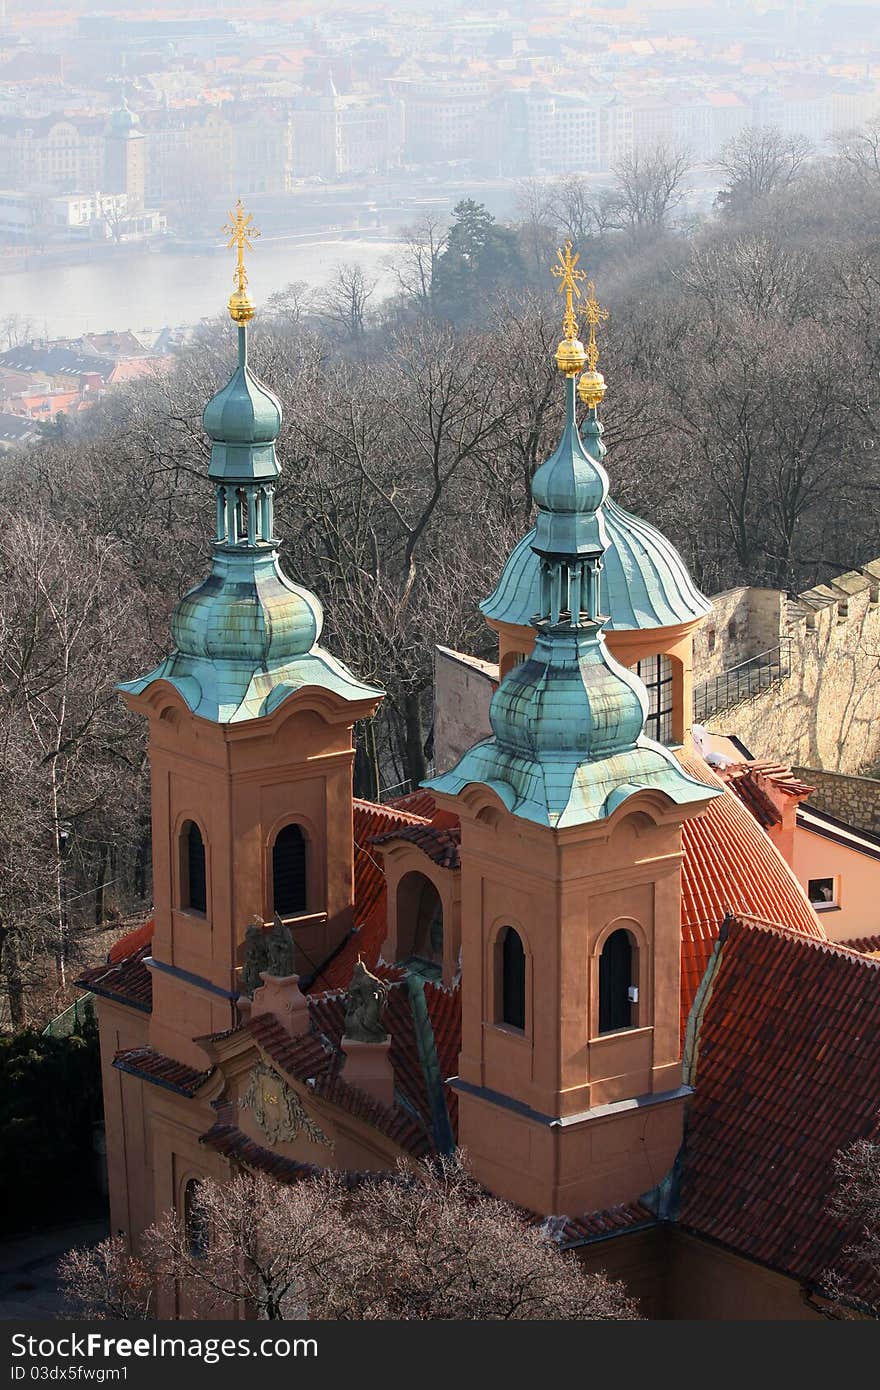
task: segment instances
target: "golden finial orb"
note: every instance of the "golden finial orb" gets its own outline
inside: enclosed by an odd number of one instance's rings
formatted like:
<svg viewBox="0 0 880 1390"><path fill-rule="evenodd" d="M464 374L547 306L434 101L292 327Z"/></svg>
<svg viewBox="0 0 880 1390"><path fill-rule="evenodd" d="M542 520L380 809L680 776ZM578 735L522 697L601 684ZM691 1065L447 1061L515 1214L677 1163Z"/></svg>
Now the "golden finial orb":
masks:
<svg viewBox="0 0 880 1390"><path fill-rule="evenodd" d="M574 310L574 301L582 296L578 282L586 279L584 272L577 269L579 253L572 256L572 244L570 240L557 253L558 263L551 268L551 273L560 281L559 292L565 295L566 306L563 318L563 331L565 336L558 346L555 359L558 368L568 378L577 376L587 362L587 351L578 338L578 325Z"/></svg>
<svg viewBox="0 0 880 1390"><path fill-rule="evenodd" d="M223 231L229 238L228 247L237 246L237 258L234 276L236 287L228 302L228 310L233 321L242 327L254 317L254 305L247 291L248 278L244 263L244 249L252 250L252 241L261 234L253 224L252 214L245 214L241 198L238 198L234 212L230 210L228 223L224 226Z"/></svg>
<svg viewBox="0 0 880 1390"><path fill-rule="evenodd" d="M585 356L588 370L583 373L578 384L578 397L590 409L598 408L606 392L606 384L603 376L597 369L599 355L596 334L597 326L608 319L608 311L598 304L595 294L595 285L591 280L587 285L588 295L584 308L590 331Z"/></svg>

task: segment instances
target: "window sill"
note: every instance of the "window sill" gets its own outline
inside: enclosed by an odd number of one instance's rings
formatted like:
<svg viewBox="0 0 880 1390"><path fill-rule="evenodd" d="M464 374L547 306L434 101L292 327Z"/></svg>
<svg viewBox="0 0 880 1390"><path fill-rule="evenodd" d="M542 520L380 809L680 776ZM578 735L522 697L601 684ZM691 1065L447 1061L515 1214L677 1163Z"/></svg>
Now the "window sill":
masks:
<svg viewBox="0 0 880 1390"><path fill-rule="evenodd" d="M530 1041L529 1036L525 1030L503 1022L496 1022L490 1025L493 1031L516 1042L528 1045Z"/></svg>
<svg viewBox="0 0 880 1390"><path fill-rule="evenodd" d="M841 910L841 905L837 903L832 903L824 902L820 903L812 902L811 905L817 913L821 913L837 911Z"/></svg>

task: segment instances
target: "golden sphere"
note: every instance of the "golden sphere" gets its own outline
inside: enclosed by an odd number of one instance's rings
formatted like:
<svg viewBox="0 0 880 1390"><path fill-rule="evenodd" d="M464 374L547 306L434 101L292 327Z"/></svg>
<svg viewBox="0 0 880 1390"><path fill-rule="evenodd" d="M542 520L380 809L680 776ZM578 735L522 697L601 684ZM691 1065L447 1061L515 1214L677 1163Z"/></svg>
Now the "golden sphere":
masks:
<svg viewBox="0 0 880 1390"><path fill-rule="evenodd" d="M556 364L559 370L569 377L574 377L581 371L587 359L583 343L577 339L563 339L559 345L555 357Z"/></svg>
<svg viewBox="0 0 880 1390"><path fill-rule="evenodd" d="M594 369L583 373L578 384L578 394L581 401L590 408L596 408L602 400L606 392L606 385L603 375Z"/></svg>
<svg viewBox="0 0 880 1390"><path fill-rule="evenodd" d="M242 289L234 291L228 302L228 310L233 321L239 324L245 324L253 318L255 312L253 303L246 291Z"/></svg>

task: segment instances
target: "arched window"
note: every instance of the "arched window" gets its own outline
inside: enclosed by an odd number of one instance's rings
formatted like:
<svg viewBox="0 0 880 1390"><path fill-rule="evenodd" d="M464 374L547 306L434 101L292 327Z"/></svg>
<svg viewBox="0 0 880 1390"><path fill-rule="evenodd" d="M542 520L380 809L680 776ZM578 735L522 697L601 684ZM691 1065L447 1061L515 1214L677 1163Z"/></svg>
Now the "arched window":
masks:
<svg viewBox="0 0 880 1390"><path fill-rule="evenodd" d="M207 909L206 884L206 860L204 843L199 826L193 821L187 821L183 830L181 864L182 891L181 898L183 907L195 912L206 913Z"/></svg>
<svg viewBox="0 0 880 1390"><path fill-rule="evenodd" d="M603 947L599 963L599 1034L630 1028L632 1005L631 991L633 966L633 950L631 937L625 929L618 929L609 936Z"/></svg>
<svg viewBox="0 0 880 1390"><path fill-rule="evenodd" d="M644 731L651 738L663 744L670 744L673 740L673 729L672 720L674 704L673 693L673 668L668 656L661 654L638 661L633 669L644 683L648 694L649 708Z"/></svg>
<svg viewBox="0 0 880 1390"><path fill-rule="evenodd" d="M441 898L433 882L422 874L414 871L404 875L399 884L397 897L398 957L402 960L417 958L422 961L443 965L443 908Z"/></svg>
<svg viewBox="0 0 880 1390"><path fill-rule="evenodd" d="M301 828L295 824L289 824L279 831L273 847L273 897L274 911L283 917L303 913L306 909L307 896L306 889L306 842Z"/></svg>
<svg viewBox="0 0 880 1390"><path fill-rule="evenodd" d="M189 1252L192 1258L201 1260L207 1257L209 1249L209 1227L208 1214L203 1203L200 1199L198 1180L190 1179L186 1184L184 1192L184 1209L183 1214L184 1226Z"/></svg>
<svg viewBox="0 0 880 1390"><path fill-rule="evenodd" d="M517 932L512 927L506 927L502 933L501 944L501 1022L524 1032L526 1015L526 977L524 948Z"/></svg>

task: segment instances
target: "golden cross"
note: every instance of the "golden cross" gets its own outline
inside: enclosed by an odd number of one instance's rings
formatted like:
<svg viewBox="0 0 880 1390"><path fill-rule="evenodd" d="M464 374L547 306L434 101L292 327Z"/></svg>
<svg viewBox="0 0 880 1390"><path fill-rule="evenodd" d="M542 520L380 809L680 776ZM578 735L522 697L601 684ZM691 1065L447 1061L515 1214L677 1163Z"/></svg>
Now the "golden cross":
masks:
<svg viewBox="0 0 880 1390"><path fill-rule="evenodd" d="M235 212L229 211L229 221L223 228L223 233L229 236L228 247L237 246L237 263L234 276L239 294L244 294L248 281L244 263L244 249L252 250L252 240L260 235L259 230L252 225L253 219L252 214L245 215L240 197L237 201Z"/></svg>
<svg viewBox="0 0 880 1390"><path fill-rule="evenodd" d="M596 299L594 282L589 281L587 285L588 295L584 308L586 316L590 329L589 338L586 349L589 368L592 372L596 370L599 355L596 337L596 329L599 324L607 321L609 314L608 310L601 306Z"/></svg>
<svg viewBox="0 0 880 1390"><path fill-rule="evenodd" d="M578 332L578 325L574 310L574 298L580 299L581 293L578 282L586 279L585 273L576 268L579 260L579 252L572 257L572 243L569 239L565 244L565 248L557 250L558 264L551 267L551 273L560 280L559 293L565 293L566 307L563 319L563 329L565 337L569 340L576 340Z"/></svg>

